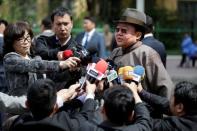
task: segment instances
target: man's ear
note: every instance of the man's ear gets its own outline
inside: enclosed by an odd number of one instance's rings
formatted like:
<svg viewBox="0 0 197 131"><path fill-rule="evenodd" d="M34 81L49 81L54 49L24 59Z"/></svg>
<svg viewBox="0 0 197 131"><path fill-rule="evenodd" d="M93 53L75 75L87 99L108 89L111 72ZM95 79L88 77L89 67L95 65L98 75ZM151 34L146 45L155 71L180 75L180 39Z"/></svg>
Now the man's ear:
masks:
<svg viewBox="0 0 197 131"><path fill-rule="evenodd" d="M134 121L134 112L133 110L130 116L128 116L128 118L130 121Z"/></svg>
<svg viewBox="0 0 197 131"><path fill-rule="evenodd" d="M104 105L101 110L101 114L102 114L104 120L107 120L106 111L104 107Z"/></svg>
<svg viewBox="0 0 197 131"><path fill-rule="evenodd" d="M142 36L142 32L137 31L136 34L137 40L140 40L141 36Z"/></svg>
<svg viewBox="0 0 197 131"><path fill-rule="evenodd" d="M104 114L105 114L105 110L104 105L101 109L101 113Z"/></svg>
<svg viewBox="0 0 197 131"><path fill-rule="evenodd" d="M55 114L57 112L59 108L58 107L57 102L54 106L53 111Z"/></svg>
<svg viewBox="0 0 197 131"><path fill-rule="evenodd" d="M181 116L185 114L184 109L184 105L181 103L179 103L175 105L175 109L176 111L178 116Z"/></svg>
<svg viewBox="0 0 197 131"><path fill-rule="evenodd" d="M27 99L25 102L25 105L28 110L29 108L29 104Z"/></svg>

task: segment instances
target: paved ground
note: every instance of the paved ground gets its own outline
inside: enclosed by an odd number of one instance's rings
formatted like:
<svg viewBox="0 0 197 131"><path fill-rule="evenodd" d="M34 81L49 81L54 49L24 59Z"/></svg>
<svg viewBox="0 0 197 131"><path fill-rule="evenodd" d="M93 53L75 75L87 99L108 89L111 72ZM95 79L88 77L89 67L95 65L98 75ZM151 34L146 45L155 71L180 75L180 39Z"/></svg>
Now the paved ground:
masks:
<svg viewBox="0 0 197 131"><path fill-rule="evenodd" d="M181 56L168 56L167 59L167 70L171 77L174 83L176 83L180 81L185 80L193 82L197 84L197 63L196 61L196 65L195 67L191 67L191 62L189 62L185 65L187 66L182 68L178 67L176 66L178 66L180 62Z"/></svg>

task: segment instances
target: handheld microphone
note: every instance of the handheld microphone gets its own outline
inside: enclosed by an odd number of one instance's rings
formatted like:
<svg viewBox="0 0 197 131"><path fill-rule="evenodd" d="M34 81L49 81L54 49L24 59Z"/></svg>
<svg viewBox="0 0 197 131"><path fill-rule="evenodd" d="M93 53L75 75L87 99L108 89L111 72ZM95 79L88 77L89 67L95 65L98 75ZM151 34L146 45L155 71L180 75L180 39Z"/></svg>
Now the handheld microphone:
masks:
<svg viewBox="0 0 197 131"><path fill-rule="evenodd" d="M119 78L116 69L117 71L117 65L114 63L115 62L109 59L107 59L106 62L108 62L108 70L106 78L107 78L104 82L104 87L108 88L110 84L109 85L110 82L114 84L120 84L120 79Z"/></svg>
<svg viewBox="0 0 197 131"><path fill-rule="evenodd" d="M116 71L114 70L110 70L107 75L107 82L111 82L119 77L118 76L118 75Z"/></svg>
<svg viewBox="0 0 197 131"><path fill-rule="evenodd" d="M124 82L123 75L123 71L124 67L120 67L118 70L118 75L120 83L121 84L125 83Z"/></svg>
<svg viewBox="0 0 197 131"><path fill-rule="evenodd" d="M126 82L126 80L130 80L134 77L132 75L133 69L133 67L129 66L125 66L124 68L123 66L123 78Z"/></svg>
<svg viewBox="0 0 197 131"><path fill-rule="evenodd" d="M124 67L123 77L125 81L130 83L131 82L135 82L137 84L141 81L144 76L145 72L144 68L141 66L137 66L133 68L131 68L125 67L127 68Z"/></svg>
<svg viewBox="0 0 197 131"><path fill-rule="evenodd" d="M108 64L105 60L101 59L100 62L99 60L95 66L95 69L102 73L103 74L104 74L108 67Z"/></svg>
<svg viewBox="0 0 197 131"><path fill-rule="evenodd" d="M85 79L81 85L81 88L83 88L85 84L86 80L90 81L90 83L94 83L96 80L100 80L99 81L103 79L101 78L103 78L108 67L108 63L102 59L95 64L90 65L86 75L85 78Z"/></svg>
<svg viewBox="0 0 197 131"><path fill-rule="evenodd" d="M68 58L73 56L73 51L71 50L66 50L64 51L63 52L63 57L64 59L68 59Z"/></svg>
<svg viewBox="0 0 197 131"><path fill-rule="evenodd" d="M139 82L144 79L145 74L145 70L143 66L139 65L135 66L133 71L134 75L134 80L136 78L136 82L137 81ZM135 76L136 76L136 77L135 77Z"/></svg>

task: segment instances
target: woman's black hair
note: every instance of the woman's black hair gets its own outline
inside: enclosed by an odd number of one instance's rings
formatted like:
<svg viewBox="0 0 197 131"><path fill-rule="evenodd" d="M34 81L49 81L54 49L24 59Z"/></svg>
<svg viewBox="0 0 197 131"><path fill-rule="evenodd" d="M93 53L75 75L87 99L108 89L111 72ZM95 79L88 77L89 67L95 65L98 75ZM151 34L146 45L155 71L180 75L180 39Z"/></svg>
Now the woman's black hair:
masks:
<svg viewBox="0 0 197 131"><path fill-rule="evenodd" d="M4 39L3 54L4 55L10 52L14 52L15 51L13 47L14 42L20 38L24 36L25 32L26 31L27 31L31 38L32 40L33 36L33 32L30 26L27 22L19 21L21 22L17 22L13 24L9 24L6 28L4 32Z"/></svg>

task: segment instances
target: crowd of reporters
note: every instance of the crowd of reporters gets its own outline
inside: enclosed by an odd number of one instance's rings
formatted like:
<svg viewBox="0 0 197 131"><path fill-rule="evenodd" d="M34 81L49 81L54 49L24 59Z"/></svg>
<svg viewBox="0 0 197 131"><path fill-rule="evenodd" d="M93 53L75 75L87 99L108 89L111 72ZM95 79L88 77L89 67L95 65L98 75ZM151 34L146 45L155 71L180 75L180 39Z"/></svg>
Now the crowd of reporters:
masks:
<svg viewBox="0 0 197 131"><path fill-rule="evenodd" d="M192 131L196 130L197 116L197 85L189 82L180 82L174 87L172 82L157 52L153 49L141 43L145 30L146 17L145 14L134 9L126 9L116 24L115 38L119 47L114 50L109 57L104 60L103 47L100 34L93 38L98 40L95 45L90 43L87 45L88 36L92 35L96 32L88 29L83 34L85 38L80 37L81 43L75 41L71 34L73 25L72 16L67 9L61 7L53 11L51 18L54 33L50 35L40 35L33 39L33 34L31 28L27 22L17 22L8 25L4 32L4 36L3 59L8 90L8 94L0 93L0 112L4 112L9 113L4 124L4 130L18 131L29 130L43 130L72 131L79 130L84 131L89 130L94 131L99 130L111 131L115 130L158 131L162 130L165 131L173 130L182 131ZM92 28L95 28L94 21L90 17L86 17L85 22L90 24Z"/></svg>

